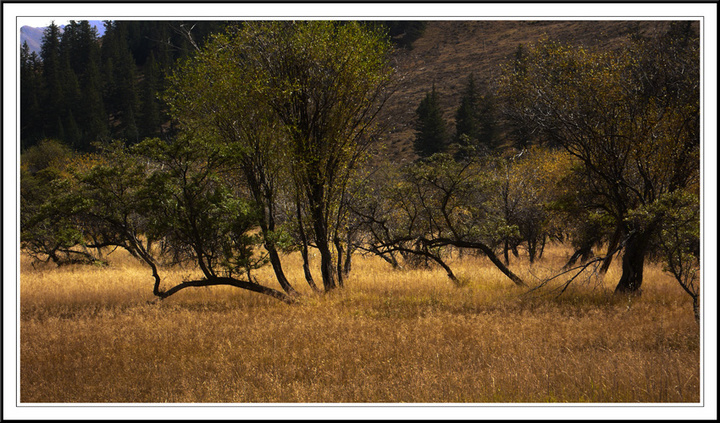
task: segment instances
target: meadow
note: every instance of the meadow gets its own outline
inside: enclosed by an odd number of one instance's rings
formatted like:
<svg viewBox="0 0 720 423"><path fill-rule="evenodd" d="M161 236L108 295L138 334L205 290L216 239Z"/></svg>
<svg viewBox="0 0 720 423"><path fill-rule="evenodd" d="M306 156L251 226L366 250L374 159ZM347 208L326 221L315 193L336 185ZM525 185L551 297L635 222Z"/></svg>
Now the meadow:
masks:
<svg viewBox="0 0 720 423"><path fill-rule="evenodd" d="M188 289L162 301L154 301L150 270L116 251L109 267L32 265L28 257L21 256L20 299L20 403L575 403L698 403L700 399L700 335L687 294L657 265L647 265L641 297L613 296L613 289L621 270L616 262L603 280L582 277L561 295L547 288L531 292L514 286L485 258L468 255L449 261L464 286L454 286L440 269L395 271L379 258L357 256L346 287L327 294L313 294L303 281L299 255L286 256L283 263L292 282L304 295L292 306L261 295L229 287ZM511 260L511 267L531 284L563 265L570 251L556 245L532 266L523 258ZM191 275L191 270L166 269L162 276L176 282ZM269 267L258 272L260 282L276 287Z"/></svg>

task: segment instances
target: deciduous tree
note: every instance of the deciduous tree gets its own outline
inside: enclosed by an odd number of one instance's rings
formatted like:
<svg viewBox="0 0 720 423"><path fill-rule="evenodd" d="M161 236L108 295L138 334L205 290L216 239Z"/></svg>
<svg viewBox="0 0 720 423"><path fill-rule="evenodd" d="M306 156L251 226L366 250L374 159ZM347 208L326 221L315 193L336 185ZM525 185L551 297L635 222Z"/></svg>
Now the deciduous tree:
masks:
<svg viewBox="0 0 720 423"><path fill-rule="evenodd" d="M585 181L596 200L597 211L610 217L621 230L624 238L622 273L615 292L640 292L645 261L652 248L652 239L664 225L665 217L659 214L650 219L639 220L632 217L633 210L648 207L665 196L684 189L699 178L699 41L691 26L685 32L676 27L668 33L655 39L640 39L619 50L601 52L545 40L530 48L523 57L521 66L508 67L501 82L509 116L513 121L531 128L546 139L559 145L582 162Z"/></svg>

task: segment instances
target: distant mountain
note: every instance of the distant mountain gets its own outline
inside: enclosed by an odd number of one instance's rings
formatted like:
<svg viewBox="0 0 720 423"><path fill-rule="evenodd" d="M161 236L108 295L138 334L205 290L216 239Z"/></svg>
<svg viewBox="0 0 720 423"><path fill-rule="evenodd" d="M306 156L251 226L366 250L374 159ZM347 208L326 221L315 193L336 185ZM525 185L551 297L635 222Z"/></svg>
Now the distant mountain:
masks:
<svg viewBox="0 0 720 423"><path fill-rule="evenodd" d="M31 52L36 52L39 56L42 45L42 40L44 32L47 27L33 27L25 25L21 27L20 32L21 36L20 41L21 46L25 42L27 42ZM98 36L102 36L105 31L103 21L99 20L89 20L90 25L96 28L98 32ZM60 33L62 33L65 25L60 25Z"/></svg>
<svg viewBox="0 0 720 423"><path fill-rule="evenodd" d="M43 33L46 28L39 28L27 26L22 26L20 30L21 35L20 40L21 45L26 41L31 52L36 52L39 56L41 48Z"/></svg>

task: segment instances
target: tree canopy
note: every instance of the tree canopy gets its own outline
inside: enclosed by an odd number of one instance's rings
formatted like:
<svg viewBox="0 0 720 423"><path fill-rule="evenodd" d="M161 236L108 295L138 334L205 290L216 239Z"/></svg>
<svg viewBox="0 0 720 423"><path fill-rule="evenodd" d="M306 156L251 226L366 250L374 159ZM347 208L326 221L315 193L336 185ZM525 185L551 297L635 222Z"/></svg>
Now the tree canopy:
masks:
<svg viewBox="0 0 720 423"><path fill-rule="evenodd" d="M633 212L657 202L680 191L697 189L699 178L699 42L692 30L682 31L683 22L658 39L636 39L625 50L601 52L545 40L530 48L522 57L520 66L508 67L501 81L509 118L520 125L532 128L546 140L560 146L581 161L584 180L589 187L593 210L608 216L624 235L623 274L617 286L618 291L638 291L642 282L642 269L654 237L667 221L665 213L658 213L647 219L636 219Z"/></svg>

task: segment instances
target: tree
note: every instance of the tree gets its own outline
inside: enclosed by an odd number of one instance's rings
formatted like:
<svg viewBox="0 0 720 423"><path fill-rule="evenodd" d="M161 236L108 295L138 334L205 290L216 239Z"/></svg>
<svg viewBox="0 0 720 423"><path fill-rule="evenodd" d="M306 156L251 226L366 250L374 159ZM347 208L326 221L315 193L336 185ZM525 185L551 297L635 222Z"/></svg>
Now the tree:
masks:
<svg viewBox="0 0 720 423"><path fill-rule="evenodd" d="M96 46L90 56L86 72L83 77L81 86L83 95L83 99L81 103L80 110L81 121L83 126L83 135L82 144L79 148L83 151L90 151L93 143L107 140L109 132L107 115L102 97L102 89L103 85L100 70L99 50Z"/></svg>
<svg viewBox="0 0 720 423"><path fill-rule="evenodd" d="M699 41L693 30L680 32L676 28L655 40L635 40L628 47L616 51L598 52L545 40L529 50L522 60L522 72L508 66L501 82L510 120L528 126L548 140L562 147L582 163L585 181L593 195L597 212L608 216L621 231L623 238L622 274L615 292L639 293L643 278L643 267L647 256L653 248L652 241L665 222L666 215L656 214L650 219L635 219L632 211L642 207L648 207L665 196L685 189L699 178Z"/></svg>
<svg viewBox="0 0 720 423"><path fill-rule="evenodd" d="M234 158L233 165L241 174L261 212L259 222L263 237L277 280L287 293L297 293L285 276L276 242L279 234L277 205L282 179L291 179L285 155L288 133L265 101L263 90L258 85L256 70L245 61L243 51L251 41L236 29L233 33L215 36L205 48L176 72L166 93L166 98L173 116L179 123L183 131L203 134L208 140L231 150Z"/></svg>
<svg viewBox="0 0 720 423"><path fill-rule="evenodd" d="M161 105L158 96L160 89L160 71L155 59L154 53L151 52L150 57L144 67L144 79L141 85L142 96L140 106L141 117L142 117L139 131L142 137L152 137L158 135L161 129L162 120L161 109Z"/></svg>
<svg viewBox="0 0 720 423"><path fill-rule="evenodd" d="M693 310L696 321L700 322L700 286L698 277L700 254L700 216L699 197L696 193L684 192L665 197L659 202L658 207L663 209L654 213L667 213L665 224L659 234L659 244L666 263L665 270L671 273L683 289L692 299Z"/></svg>
<svg viewBox="0 0 720 423"><path fill-rule="evenodd" d="M364 223L364 230L369 236L367 249L397 267L397 261L393 253L400 253L407 257L418 256L438 264L445 270L452 281L460 283L443 257L444 251L449 247L479 251L486 257L517 286L526 286L525 282L508 268L497 256L495 251L508 234L516 230L493 207L493 198L499 187L498 180L488 177L487 163L478 159L457 162L449 154L441 153L416 162L398 170L394 178L392 172L377 181L382 185L375 187L368 202L353 209Z"/></svg>
<svg viewBox="0 0 720 423"><path fill-rule="evenodd" d="M474 75L470 74L467 85L461 96L461 103L456 112L455 118L456 122L455 142L461 147L477 146L478 142L480 130L480 123L478 117L479 94L475 85L474 79Z"/></svg>
<svg viewBox="0 0 720 423"><path fill-rule="evenodd" d="M26 149L32 146L42 138L43 131L42 112L40 104L42 97L42 69L40 60L35 51L31 53L27 42L24 42L20 52L20 112L21 148Z"/></svg>
<svg viewBox="0 0 720 423"><path fill-rule="evenodd" d="M516 229L507 233L503 243L503 252L505 263L509 263L509 250L517 256L517 248L523 244L526 249L531 263L542 256L546 241L551 238L560 239L568 221L555 222L553 218L557 202L564 193L557 186L566 180L567 174L571 171L572 159L566 152L536 146L529 149L524 149L509 157L497 157L492 160L488 170L488 176L496 181L497 187L496 194L492 200L493 213L503 217L509 226Z"/></svg>
<svg viewBox="0 0 720 423"><path fill-rule="evenodd" d="M377 114L391 93L389 85L393 70L389 63L390 45L383 33L365 28L356 22L309 21L297 22L276 22L246 22L239 35L243 43L243 57L255 73L255 89L260 91L267 105L288 132L286 154L299 198L307 209L314 242L321 255L321 273L325 290L331 290L337 286L333 268L333 256L331 250L332 226L341 210L341 199L355 170L376 138Z"/></svg>
<svg viewBox="0 0 720 423"><path fill-rule="evenodd" d="M62 83L60 51L60 29L53 21L44 32L41 51L40 55L43 63L42 68L43 84L42 109L42 113L44 117L44 132L46 137L56 137L61 138L59 121L60 122L62 111L61 102L64 94Z"/></svg>
<svg viewBox="0 0 720 423"><path fill-rule="evenodd" d="M382 25L385 25L388 29L388 35L390 36L394 43L403 48L412 49L412 43L416 40L421 37L425 30L426 26L426 21L410 21L404 20L402 21L380 21Z"/></svg>
<svg viewBox="0 0 720 423"><path fill-rule="evenodd" d="M181 136L171 142L149 139L129 148L117 141L105 149L96 165L79 169L74 174L87 205L82 214L83 227L95 234L95 246L117 246L125 249L150 267L154 279L153 294L162 300L181 290L192 287L227 285L260 293L288 303L294 301L285 293L260 284L251 272L267 263L265 255L257 250L258 238L252 233L257 226L257 210L228 171L229 156L226 149L208 142L201 137ZM164 263L174 264L183 263L194 266L202 275L198 278L184 281L164 289L159 267Z"/></svg>
<svg viewBox="0 0 720 423"><path fill-rule="evenodd" d="M461 158L467 154L467 148L482 149L487 152L497 145L497 128L494 96L487 89L483 90L476 86L474 75L470 74L467 85L461 96L461 103L456 112L456 130L454 139L460 148L456 157Z"/></svg>
<svg viewBox="0 0 720 423"><path fill-rule="evenodd" d="M117 22L107 21L101 52L105 83L104 102L107 112L112 115L112 120L118 124L112 126L114 130L112 136L124 139L131 144L139 141L139 135L138 125L136 120L139 116L138 85L136 64L128 43L127 25Z"/></svg>
<svg viewBox="0 0 720 423"><path fill-rule="evenodd" d="M672 275L687 294L691 297L694 316L698 324L700 320L700 289L699 280L700 240L700 221L699 190L696 185L685 191L676 191L662 195L657 201L645 207L641 207L632 211L632 218L639 221L655 220L659 216L663 216L661 228L655 234L654 242L657 247L657 253L664 262L664 270Z"/></svg>
<svg viewBox="0 0 720 423"><path fill-rule="evenodd" d="M448 136L445 122L443 118L439 102L439 96L433 84L431 92L427 93L416 110L416 120L415 127L416 133L414 141L414 151L422 158L429 157L436 153L444 152L447 148Z"/></svg>
<svg viewBox="0 0 720 423"><path fill-rule="evenodd" d="M21 156L20 181L20 235L21 247L37 261L46 262L51 261L58 265L96 261L97 257L87 250L82 225L83 221L78 215L86 207L86 202L78 193L77 184L69 176L69 166L78 159L67 146L55 140L45 139L25 151Z"/></svg>

